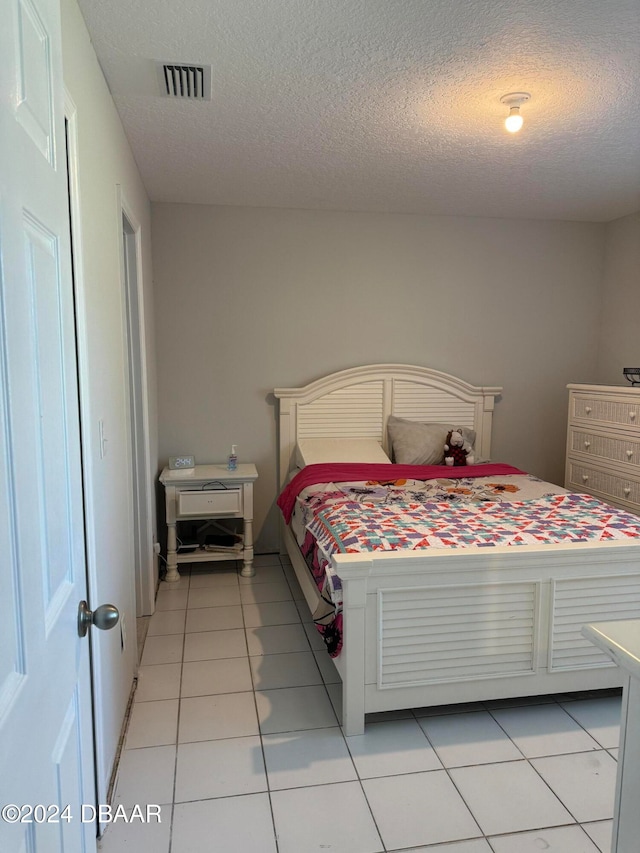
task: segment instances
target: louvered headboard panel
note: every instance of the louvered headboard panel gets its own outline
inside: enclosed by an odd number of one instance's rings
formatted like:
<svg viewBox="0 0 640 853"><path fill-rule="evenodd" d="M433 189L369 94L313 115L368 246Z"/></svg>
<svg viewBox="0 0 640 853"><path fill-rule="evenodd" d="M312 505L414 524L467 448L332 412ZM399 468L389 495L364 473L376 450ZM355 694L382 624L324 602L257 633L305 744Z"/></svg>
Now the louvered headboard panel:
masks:
<svg viewBox="0 0 640 853"><path fill-rule="evenodd" d="M388 452L387 421L390 414L421 422L443 422L474 428L477 434L476 453L484 458L490 456L492 416L495 398L501 391L501 387L477 387L442 372L419 366L388 364L379 364L353 368L329 375L300 388L275 389L274 394L279 400L279 419L280 483L284 482L292 467L297 440L304 438L376 438Z"/></svg>
<svg viewBox="0 0 640 853"><path fill-rule="evenodd" d="M380 379L369 382L365 382L330 392L304 405L297 404L297 438L380 438L383 430L383 406L384 383Z"/></svg>

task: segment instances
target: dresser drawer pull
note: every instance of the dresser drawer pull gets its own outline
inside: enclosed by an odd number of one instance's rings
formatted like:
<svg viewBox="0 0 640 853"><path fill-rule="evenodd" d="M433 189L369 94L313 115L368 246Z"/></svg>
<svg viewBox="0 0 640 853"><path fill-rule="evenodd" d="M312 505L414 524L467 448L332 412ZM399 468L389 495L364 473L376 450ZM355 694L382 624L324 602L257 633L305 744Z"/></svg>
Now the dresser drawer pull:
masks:
<svg viewBox="0 0 640 853"><path fill-rule="evenodd" d="M634 451L629 449L629 450L626 451L626 455L628 459L631 459L632 456Z"/></svg>
<svg viewBox="0 0 640 853"><path fill-rule="evenodd" d="M590 414L592 410L593 409L589 406L586 406L585 409L586 414Z"/></svg>
<svg viewBox="0 0 640 853"><path fill-rule="evenodd" d="M631 411L629 415L631 421L635 420L636 416L636 412L635 411Z"/></svg>
<svg viewBox="0 0 640 853"><path fill-rule="evenodd" d="M631 488L628 486L623 489L623 492L626 497L628 497L629 496L631 492Z"/></svg>
<svg viewBox="0 0 640 853"><path fill-rule="evenodd" d="M585 483L587 483L589 479L589 477L587 474L583 474L582 477L582 481Z"/></svg>
<svg viewBox="0 0 640 853"><path fill-rule="evenodd" d="M591 445L591 442L589 441L585 441L584 444L585 449L589 449Z"/></svg>

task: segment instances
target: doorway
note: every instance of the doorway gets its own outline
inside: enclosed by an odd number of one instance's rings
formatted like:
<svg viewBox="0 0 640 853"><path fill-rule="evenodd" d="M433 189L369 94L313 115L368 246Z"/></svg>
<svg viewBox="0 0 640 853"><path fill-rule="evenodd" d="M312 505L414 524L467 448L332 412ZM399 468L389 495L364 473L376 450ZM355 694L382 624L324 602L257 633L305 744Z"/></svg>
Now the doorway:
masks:
<svg viewBox="0 0 640 853"><path fill-rule="evenodd" d="M140 227L119 190L118 208L121 213L121 237L122 279L124 296L126 345L128 366L128 396L130 435L130 457L132 477L132 496L135 572L136 614L138 618L151 616L155 609L155 597L158 579L155 539L152 523L153 514L150 464L147 387L144 326L144 310L141 271Z"/></svg>

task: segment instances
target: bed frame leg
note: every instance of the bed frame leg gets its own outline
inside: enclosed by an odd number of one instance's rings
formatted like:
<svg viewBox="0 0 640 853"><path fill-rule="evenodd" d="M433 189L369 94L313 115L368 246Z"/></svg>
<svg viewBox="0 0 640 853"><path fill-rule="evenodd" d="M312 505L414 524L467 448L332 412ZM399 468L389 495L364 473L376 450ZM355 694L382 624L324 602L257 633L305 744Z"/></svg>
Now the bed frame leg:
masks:
<svg viewBox="0 0 640 853"><path fill-rule="evenodd" d="M343 684L342 711L342 724L346 736L359 735L365 732L365 615L367 583L366 577L343 581L344 644L343 653L346 657L345 677Z"/></svg>

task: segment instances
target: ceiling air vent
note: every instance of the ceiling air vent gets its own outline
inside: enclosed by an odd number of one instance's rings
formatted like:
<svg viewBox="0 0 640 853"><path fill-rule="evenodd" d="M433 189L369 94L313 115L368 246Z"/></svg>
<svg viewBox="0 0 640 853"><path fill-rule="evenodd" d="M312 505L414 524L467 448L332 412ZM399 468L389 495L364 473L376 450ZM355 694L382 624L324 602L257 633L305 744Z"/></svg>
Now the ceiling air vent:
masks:
<svg viewBox="0 0 640 853"><path fill-rule="evenodd" d="M180 63L158 63L157 67L161 90L162 94L172 98L199 100L211 100L211 66Z"/></svg>

